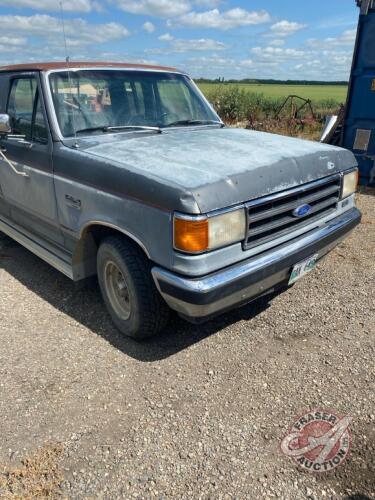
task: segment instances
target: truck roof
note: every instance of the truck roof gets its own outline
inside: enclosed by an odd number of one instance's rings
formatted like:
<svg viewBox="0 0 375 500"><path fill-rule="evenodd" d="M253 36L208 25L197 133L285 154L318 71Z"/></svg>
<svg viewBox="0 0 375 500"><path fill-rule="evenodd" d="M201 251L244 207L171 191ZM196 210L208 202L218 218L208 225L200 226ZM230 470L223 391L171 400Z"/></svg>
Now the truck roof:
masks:
<svg viewBox="0 0 375 500"><path fill-rule="evenodd" d="M69 62L69 64L64 61L61 62L33 62L0 67L0 72L8 71L6 72L29 71L40 71L59 70L63 70L79 68L93 68L97 67L104 68L120 68L129 69L131 68L149 70L157 70L162 71L177 72L178 70L172 67L157 66L144 64L137 64L126 62L122 63L116 62L97 62L99 61L91 62L86 61L84 62Z"/></svg>

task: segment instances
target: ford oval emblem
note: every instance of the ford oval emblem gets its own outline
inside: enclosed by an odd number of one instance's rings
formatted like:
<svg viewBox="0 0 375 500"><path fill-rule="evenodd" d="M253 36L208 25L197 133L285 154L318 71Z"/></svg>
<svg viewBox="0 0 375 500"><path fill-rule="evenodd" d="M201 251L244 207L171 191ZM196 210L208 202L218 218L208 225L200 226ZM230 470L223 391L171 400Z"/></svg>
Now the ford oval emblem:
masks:
<svg viewBox="0 0 375 500"><path fill-rule="evenodd" d="M301 218L306 216L311 212L312 208L312 206L308 204L306 204L296 208L293 212L293 216L296 217Z"/></svg>

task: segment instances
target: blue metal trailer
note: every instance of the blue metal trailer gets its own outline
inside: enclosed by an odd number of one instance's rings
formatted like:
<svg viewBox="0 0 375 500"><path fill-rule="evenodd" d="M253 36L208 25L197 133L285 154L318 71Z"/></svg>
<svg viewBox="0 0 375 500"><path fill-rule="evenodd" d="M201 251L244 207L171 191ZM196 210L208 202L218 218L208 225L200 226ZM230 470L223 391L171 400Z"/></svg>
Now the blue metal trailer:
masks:
<svg viewBox="0 0 375 500"><path fill-rule="evenodd" d="M360 10L359 21L350 80L348 97L341 131L339 144L344 147L353 151L358 161L360 169L361 183L375 185L375 0L356 0Z"/></svg>

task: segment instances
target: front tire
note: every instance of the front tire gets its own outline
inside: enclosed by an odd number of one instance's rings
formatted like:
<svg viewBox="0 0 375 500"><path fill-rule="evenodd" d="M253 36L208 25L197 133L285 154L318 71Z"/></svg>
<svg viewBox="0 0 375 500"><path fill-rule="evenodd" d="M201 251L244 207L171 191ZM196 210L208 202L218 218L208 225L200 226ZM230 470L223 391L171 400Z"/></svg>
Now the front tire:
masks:
<svg viewBox="0 0 375 500"><path fill-rule="evenodd" d="M102 295L107 308L113 321L120 332L129 337L140 340L156 335L166 326L169 318L169 309L158 292L151 275L151 264L140 249L131 242L120 236L113 236L104 240L98 249L97 264L98 279Z"/></svg>

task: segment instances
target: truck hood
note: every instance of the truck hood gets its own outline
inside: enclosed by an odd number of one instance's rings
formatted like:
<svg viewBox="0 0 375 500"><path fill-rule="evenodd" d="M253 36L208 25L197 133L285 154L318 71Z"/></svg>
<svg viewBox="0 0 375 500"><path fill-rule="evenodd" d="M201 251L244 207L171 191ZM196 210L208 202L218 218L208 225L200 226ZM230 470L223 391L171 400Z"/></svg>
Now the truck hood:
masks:
<svg viewBox="0 0 375 500"><path fill-rule="evenodd" d="M146 133L142 132L96 136L80 139L80 153L92 155L128 173L132 180L128 184L138 196L167 209L178 210L188 213L204 213L217 209L230 206L300 185L344 170L357 165L352 153L343 149L319 143L266 133L232 128L200 127L167 130L162 134Z"/></svg>

